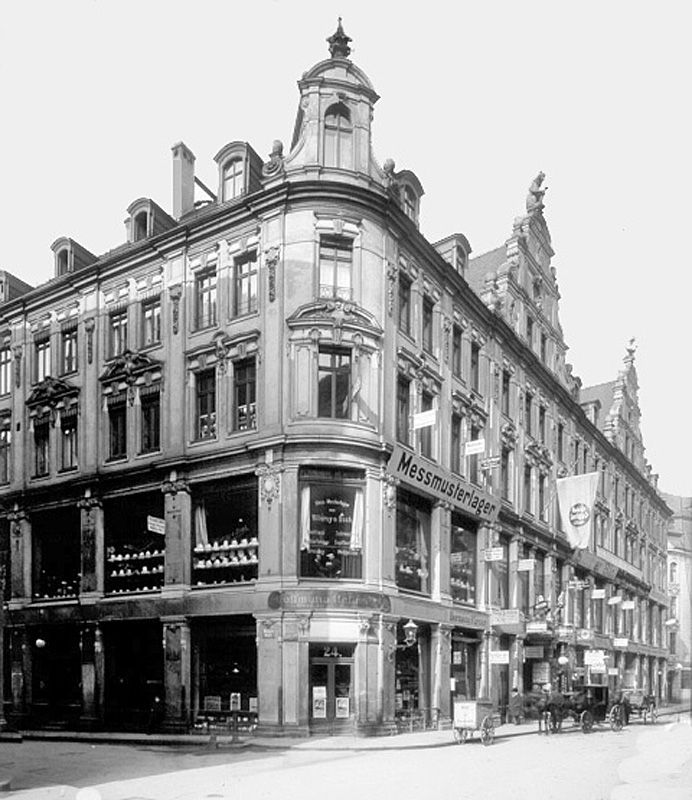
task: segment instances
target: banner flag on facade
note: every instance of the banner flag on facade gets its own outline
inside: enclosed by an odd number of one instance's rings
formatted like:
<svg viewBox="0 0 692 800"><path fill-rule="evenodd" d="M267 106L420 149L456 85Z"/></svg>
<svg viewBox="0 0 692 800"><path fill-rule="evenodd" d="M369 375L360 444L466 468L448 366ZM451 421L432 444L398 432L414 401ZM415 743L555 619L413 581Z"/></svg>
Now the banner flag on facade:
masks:
<svg viewBox="0 0 692 800"><path fill-rule="evenodd" d="M586 549L590 543L592 528L593 510L599 478L599 472L593 472L560 479L556 481L558 500L563 526L569 542L573 549Z"/></svg>

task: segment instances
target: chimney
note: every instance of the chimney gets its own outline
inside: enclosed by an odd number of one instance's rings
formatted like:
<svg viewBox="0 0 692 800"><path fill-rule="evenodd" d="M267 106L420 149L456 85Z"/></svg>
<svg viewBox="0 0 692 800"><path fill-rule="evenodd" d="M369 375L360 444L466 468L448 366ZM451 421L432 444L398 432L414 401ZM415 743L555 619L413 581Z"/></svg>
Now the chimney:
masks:
<svg viewBox="0 0 692 800"><path fill-rule="evenodd" d="M182 141L172 146L173 158L173 217L177 220L194 209L194 167L195 157L192 152Z"/></svg>

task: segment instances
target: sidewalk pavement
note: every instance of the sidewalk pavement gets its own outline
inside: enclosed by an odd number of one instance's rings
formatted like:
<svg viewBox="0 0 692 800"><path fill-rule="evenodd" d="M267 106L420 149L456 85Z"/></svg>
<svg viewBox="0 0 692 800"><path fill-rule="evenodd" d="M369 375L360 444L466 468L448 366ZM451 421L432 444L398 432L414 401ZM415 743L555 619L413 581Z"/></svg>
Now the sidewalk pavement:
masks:
<svg viewBox="0 0 692 800"><path fill-rule="evenodd" d="M28 730L21 731L19 740L16 734L0 734L0 741L21 741L21 738L34 740L75 741L110 744L155 745L188 746L192 745L230 749L284 750L293 749L306 751L313 750L355 751L415 749L447 746L454 743L453 730L447 729L406 732L385 736L366 736L346 735L299 737L272 737L259 734L226 735L117 733L112 732L62 731ZM495 738L499 739L538 733L538 721L532 720L521 724L505 724L495 728ZM690 715L690 705L680 704L658 708L658 716L661 721L676 721L680 715ZM581 730L578 725L567 722L563 729L563 734ZM631 724L643 724L635 714L631 719ZM476 731L468 741L480 740Z"/></svg>

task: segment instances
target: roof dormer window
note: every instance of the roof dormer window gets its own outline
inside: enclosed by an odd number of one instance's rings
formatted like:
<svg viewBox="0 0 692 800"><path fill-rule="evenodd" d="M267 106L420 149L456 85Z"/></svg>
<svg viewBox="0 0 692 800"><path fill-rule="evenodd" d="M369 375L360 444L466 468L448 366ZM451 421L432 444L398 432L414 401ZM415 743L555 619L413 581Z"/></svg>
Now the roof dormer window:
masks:
<svg viewBox="0 0 692 800"><path fill-rule="evenodd" d="M148 215L147 211L141 211L134 216L133 225L134 226L133 237L134 241L139 241L146 238L148 234Z"/></svg>
<svg viewBox="0 0 692 800"><path fill-rule="evenodd" d="M404 188L403 199L403 203L404 211L411 220L416 221L417 215L416 211L417 199L411 187L407 186Z"/></svg>
<svg viewBox="0 0 692 800"><path fill-rule="evenodd" d="M241 196L244 192L245 187L244 182L245 170L243 160L238 157L233 158L226 162L223 168L222 191L222 196L224 201L230 200Z"/></svg>
<svg viewBox="0 0 692 800"><path fill-rule="evenodd" d="M353 129L349 109L342 103L338 103L329 107L325 113L324 132L324 166L346 169L353 169Z"/></svg>
<svg viewBox="0 0 692 800"><path fill-rule="evenodd" d="M57 276L65 275L69 270L69 251L67 246L56 253L56 272Z"/></svg>

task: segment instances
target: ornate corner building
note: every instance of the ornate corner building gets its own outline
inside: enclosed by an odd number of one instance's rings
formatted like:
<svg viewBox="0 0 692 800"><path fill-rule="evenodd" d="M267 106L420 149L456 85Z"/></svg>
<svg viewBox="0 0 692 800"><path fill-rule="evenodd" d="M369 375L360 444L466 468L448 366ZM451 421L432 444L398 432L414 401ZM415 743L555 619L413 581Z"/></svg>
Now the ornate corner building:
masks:
<svg viewBox="0 0 692 800"><path fill-rule="evenodd" d="M36 288L8 281L0 310L0 543L6 569L3 677L6 716L17 725L134 729L149 726L155 697L162 701L162 723L168 730L199 729L228 719L279 734L349 729L372 733L449 721L454 697L490 697L503 713L512 687L523 689L551 680L639 686L661 697L666 691L666 530L670 511L659 495L641 443L633 345L615 382L586 389L571 372L558 315L559 294L544 206L544 175L539 173L503 247L475 258L461 233L432 244L418 231L423 189L414 172L376 161L371 146L376 91L350 57L349 40L339 23L328 57L302 75L294 134L289 149L277 140L265 161L245 142L231 141L217 153L218 185L211 190L195 177L195 156L183 142L173 146L173 213L142 197L128 206L127 243L98 257L67 236L54 242L55 278ZM593 471L600 473L592 542L588 550L572 551L561 528L555 493L556 478Z"/></svg>

